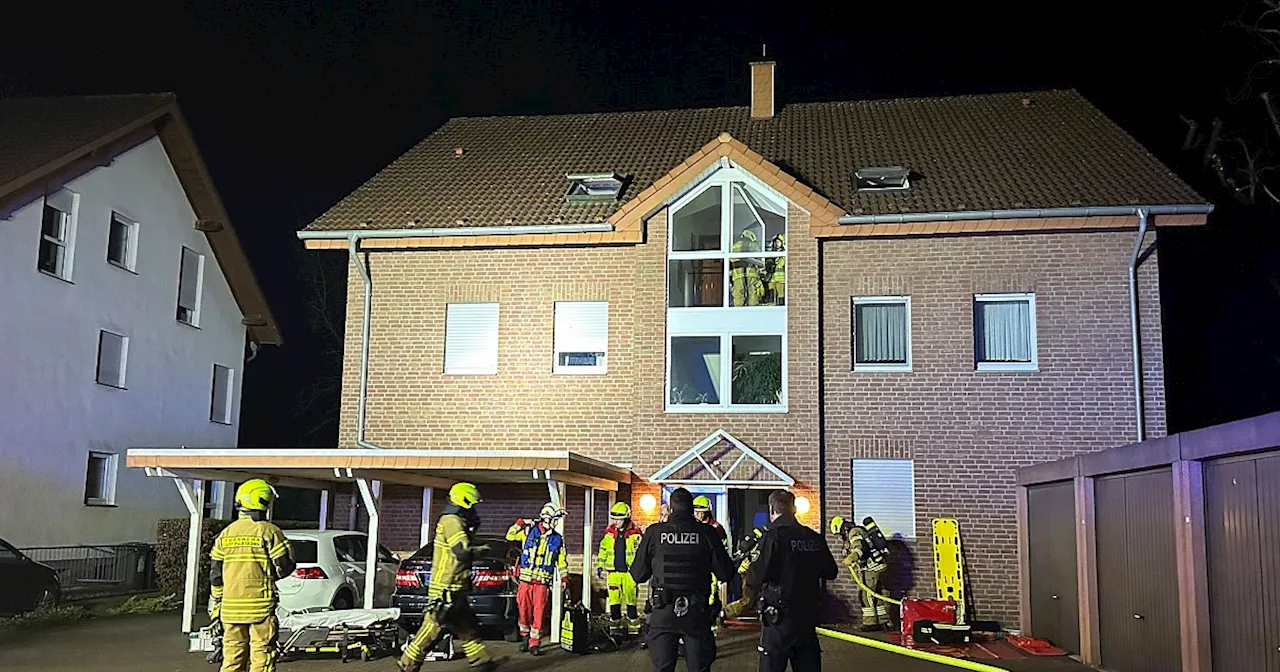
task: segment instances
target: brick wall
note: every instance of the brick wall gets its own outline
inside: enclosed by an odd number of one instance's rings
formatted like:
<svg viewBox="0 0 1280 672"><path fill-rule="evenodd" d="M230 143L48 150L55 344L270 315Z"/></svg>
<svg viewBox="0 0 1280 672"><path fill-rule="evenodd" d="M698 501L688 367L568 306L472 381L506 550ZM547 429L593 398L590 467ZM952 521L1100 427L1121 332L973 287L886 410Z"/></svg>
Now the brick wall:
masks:
<svg viewBox="0 0 1280 672"><path fill-rule="evenodd" d="M851 458L914 457L918 543L909 544L915 554L915 595L933 596L931 518L958 518L965 548L970 601L979 616L1017 625L1018 568L1016 551L1014 470L1019 467L1135 441L1127 273L1134 232L1101 232L843 241L823 243L828 516L851 511L850 462ZM1026 291L1036 293L1039 373L974 372L972 294ZM913 372L906 373L851 372L850 298L856 295L911 295ZM1148 436L1163 436L1165 427L1157 263L1154 255L1140 269L1139 277ZM852 600L851 582L834 583L837 592Z"/></svg>

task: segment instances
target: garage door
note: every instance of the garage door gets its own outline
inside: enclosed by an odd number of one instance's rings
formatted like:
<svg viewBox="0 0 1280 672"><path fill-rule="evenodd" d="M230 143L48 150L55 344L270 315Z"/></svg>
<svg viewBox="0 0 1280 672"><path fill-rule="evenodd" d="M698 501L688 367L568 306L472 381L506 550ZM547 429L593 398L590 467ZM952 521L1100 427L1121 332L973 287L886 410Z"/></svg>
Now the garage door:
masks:
<svg viewBox="0 0 1280 672"><path fill-rule="evenodd" d="M1211 628L1214 669L1236 672L1259 672L1280 670L1280 455L1243 459L1237 458L1205 463L1206 527Z"/></svg>
<svg viewBox="0 0 1280 672"><path fill-rule="evenodd" d="M1117 672L1167 672L1180 669L1180 656L1177 584L1173 517L1173 487L1171 469L1099 478L1095 489L1100 642L1102 665Z"/></svg>
<svg viewBox="0 0 1280 672"><path fill-rule="evenodd" d="M1078 587L1075 524L1074 484L1067 482L1027 487L1028 532L1031 618L1034 636L1047 639L1056 645L1074 653L1079 653Z"/></svg>

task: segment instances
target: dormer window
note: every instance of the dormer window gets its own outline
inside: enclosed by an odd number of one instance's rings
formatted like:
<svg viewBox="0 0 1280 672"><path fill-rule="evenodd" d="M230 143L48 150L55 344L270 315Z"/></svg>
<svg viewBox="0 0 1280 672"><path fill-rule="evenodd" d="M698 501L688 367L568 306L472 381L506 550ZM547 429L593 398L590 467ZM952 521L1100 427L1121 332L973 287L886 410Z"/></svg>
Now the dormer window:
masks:
<svg viewBox="0 0 1280 672"><path fill-rule="evenodd" d="M910 170L901 166L864 167L855 172L855 187L857 191L874 191L905 190L910 187L909 178Z"/></svg>
<svg viewBox="0 0 1280 672"><path fill-rule="evenodd" d="M622 190L623 182L621 177L613 173L601 174L566 174L570 184L566 196L566 202L573 203L611 201L618 199Z"/></svg>

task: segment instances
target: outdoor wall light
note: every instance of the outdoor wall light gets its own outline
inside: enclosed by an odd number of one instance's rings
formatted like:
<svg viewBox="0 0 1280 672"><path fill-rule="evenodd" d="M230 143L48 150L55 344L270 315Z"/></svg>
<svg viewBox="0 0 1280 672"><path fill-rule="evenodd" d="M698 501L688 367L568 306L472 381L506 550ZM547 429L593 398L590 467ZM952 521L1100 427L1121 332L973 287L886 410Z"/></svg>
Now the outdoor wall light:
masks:
<svg viewBox="0 0 1280 672"><path fill-rule="evenodd" d="M799 514L807 514L810 510L810 502L808 498L803 496L795 498L795 503L796 509Z"/></svg>
<svg viewBox="0 0 1280 672"><path fill-rule="evenodd" d="M645 494L640 497L639 503L641 510L647 513L653 511L657 505L657 501L653 494Z"/></svg>

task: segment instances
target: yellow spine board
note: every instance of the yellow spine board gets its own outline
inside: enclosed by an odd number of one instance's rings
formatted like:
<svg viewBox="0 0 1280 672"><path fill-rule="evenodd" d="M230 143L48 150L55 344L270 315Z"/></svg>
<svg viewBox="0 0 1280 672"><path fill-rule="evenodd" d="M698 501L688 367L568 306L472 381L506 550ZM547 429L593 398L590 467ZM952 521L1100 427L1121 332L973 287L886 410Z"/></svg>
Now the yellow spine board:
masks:
<svg viewBox="0 0 1280 672"><path fill-rule="evenodd" d="M937 600L953 600L956 604L956 616L958 624L963 624L965 619L965 599L963 579L963 561L961 553L960 536L957 519L933 519L932 523L934 540L935 580Z"/></svg>

